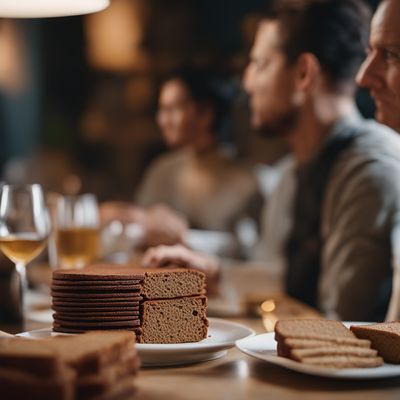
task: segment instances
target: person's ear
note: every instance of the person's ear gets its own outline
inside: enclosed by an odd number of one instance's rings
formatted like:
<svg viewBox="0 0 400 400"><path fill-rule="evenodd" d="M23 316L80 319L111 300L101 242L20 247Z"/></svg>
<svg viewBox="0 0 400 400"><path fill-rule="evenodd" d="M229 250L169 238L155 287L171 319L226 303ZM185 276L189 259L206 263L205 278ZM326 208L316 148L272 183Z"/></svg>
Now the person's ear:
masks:
<svg viewBox="0 0 400 400"><path fill-rule="evenodd" d="M312 90L320 74L321 69L320 64L316 57L311 53L306 52L301 54L298 58L296 63L295 78L295 84L297 89L304 92L307 92Z"/></svg>

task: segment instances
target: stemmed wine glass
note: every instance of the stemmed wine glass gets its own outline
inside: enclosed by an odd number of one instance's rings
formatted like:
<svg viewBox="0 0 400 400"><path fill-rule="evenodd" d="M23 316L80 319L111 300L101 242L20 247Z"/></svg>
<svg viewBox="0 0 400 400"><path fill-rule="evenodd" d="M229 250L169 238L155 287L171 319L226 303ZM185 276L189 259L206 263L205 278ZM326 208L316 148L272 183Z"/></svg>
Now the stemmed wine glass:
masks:
<svg viewBox="0 0 400 400"><path fill-rule="evenodd" d="M26 268L26 264L40 254L44 248L51 229L50 224L50 220L43 193L42 187L38 184L31 185L3 185L1 189L0 198L0 249L6 256L14 262L21 281L21 297L22 314L25 310L24 293L27 287Z"/></svg>

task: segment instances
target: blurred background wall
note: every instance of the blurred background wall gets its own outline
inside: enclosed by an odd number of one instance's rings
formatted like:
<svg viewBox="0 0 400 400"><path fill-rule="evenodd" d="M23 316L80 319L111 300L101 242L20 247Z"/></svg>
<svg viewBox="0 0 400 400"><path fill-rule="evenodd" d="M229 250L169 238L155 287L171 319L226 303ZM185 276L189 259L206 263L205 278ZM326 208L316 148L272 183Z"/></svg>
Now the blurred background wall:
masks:
<svg viewBox="0 0 400 400"><path fill-rule="evenodd" d="M240 81L257 24L257 11L267 3L262 0L112 0L110 7L103 12L87 16L36 20L0 20L0 172L3 180L12 181L40 182L48 190L63 192L83 191L96 193L100 199L131 199L145 168L153 158L166 150L154 120L159 84L163 75L172 68L187 62L214 67L219 73L227 95L232 101L232 118L225 141L233 149L238 162L249 164L272 163L285 153L285 147L279 139L260 139L248 126L246 99L240 89ZM372 116L373 104L364 92L359 97L360 108L365 115ZM368 1L369 5L376 6L377 1Z"/></svg>

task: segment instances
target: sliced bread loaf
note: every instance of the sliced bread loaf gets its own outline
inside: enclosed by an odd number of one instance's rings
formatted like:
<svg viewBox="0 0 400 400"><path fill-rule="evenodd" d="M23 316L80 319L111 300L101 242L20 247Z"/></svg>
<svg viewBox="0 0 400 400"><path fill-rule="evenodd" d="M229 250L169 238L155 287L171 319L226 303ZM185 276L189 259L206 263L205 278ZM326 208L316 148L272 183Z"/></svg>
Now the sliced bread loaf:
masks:
<svg viewBox="0 0 400 400"><path fill-rule="evenodd" d="M351 346L333 346L329 347L319 347L303 349L292 349L290 352L291 358L302 361L302 359L311 357L330 356L334 356L343 355L361 357L373 357L377 356L377 351L373 349Z"/></svg>
<svg viewBox="0 0 400 400"><path fill-rule="evenodd" d="M139 338L139 341L145 343L173 343L196 342L206 338L207 337L208 323L206 316L207 298L204 296L195 296L173 299L148 300L143 303L142 318L142 334Z"/></svg>
<svg viewBox="0 0 400 400"><path fill-rule="evenodd" d="M332 355L330 356L308 357L301 358L301 362L306 364L329 368L335 368L339 369L344 368L372 368L381 366L383 363L382 357L361 357L345 355Z"/></svg>
<svg viewBox="0 0 400 400"><path fill-rule="evenodd" d="M331 368L353 368L376 367L382 365L383 361L381 357L377 356L377 351L370 348L370 341L357 338L354 334L338 321L322 320L281 320L277 322L275 329L275 338L277 341L277 352L279 356L287 357L300 362L312 365Z"/></svg>
<svg viewBox="0 0 400 400"><path fill-rule="evenodd" d="M348 345L356 345L359 343L359 339L348 329L340 322L331 320L321 320L313 319L309 320L295 319L289 320L280 320L276 323L275 330L275 340L282 342L288 338L323 340L333 342L341 345L345 344Z"/></svg>

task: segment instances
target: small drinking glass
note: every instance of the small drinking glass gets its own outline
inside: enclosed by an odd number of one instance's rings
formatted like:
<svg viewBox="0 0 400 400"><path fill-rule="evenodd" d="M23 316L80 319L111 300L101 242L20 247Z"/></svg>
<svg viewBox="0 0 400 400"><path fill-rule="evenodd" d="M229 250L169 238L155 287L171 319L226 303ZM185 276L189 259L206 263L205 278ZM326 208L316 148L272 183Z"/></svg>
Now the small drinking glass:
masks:
<svg viewBox="0 0 400 400"><path fill-rule="evenodd" d="M99 215L97 199L94 195L87 194L76 196L65 196L60 198L57 203L56 218L57 229L56 234L56 243L58 264L62 268L80 268L90 263L98 257L99 249Z"/></svg>
<svg viewBox="0 0 400 400"><path fill-rule="evenodd" d="M24 293L27 289L26 264L39 255L44 248L51 229L50 219L46 205L42 188L38 183L32 185L3 185L1 189L0 198L0 249L7 257L15 263L16 269L19 275L22 288L21 293L21 310L23 315L25 310Z"/></svg>

